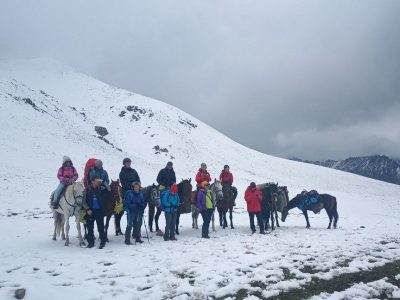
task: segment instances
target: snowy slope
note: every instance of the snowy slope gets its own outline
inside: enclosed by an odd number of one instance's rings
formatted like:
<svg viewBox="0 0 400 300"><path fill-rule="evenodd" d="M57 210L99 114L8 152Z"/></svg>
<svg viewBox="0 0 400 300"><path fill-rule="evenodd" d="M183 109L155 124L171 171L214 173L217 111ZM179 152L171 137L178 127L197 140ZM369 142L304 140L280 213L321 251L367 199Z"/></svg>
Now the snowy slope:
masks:
<svg viewBox="0 0 400 300"><path fill-rule="evenodd" d="M247 148L231 140L195 118L165 103L110 86L50 59L0 61L0 119L1 125L0 148L0 177L3 184L1 190L0 227L8 229L1 234L3 245L0 250L0 296L9 297L17 284L28 289L27 299L50 299L62 292L63 298L75 296L82 299L97 299L116 296L120 299L200 298L208 296L222 297L234 294L241 289L256 291L261 288L250 285L255 281L265 282L266 286L262 291L265 298L286 289L298 287L312 280L312 276L331 278L340 274L383 264L398 256L399 202L400 187L339 171L269 156ZM61 242L51 242L52 224L51 215L47 205L49 192L57 185L55 174L64 154L70 154L80 174L88 157L100 157L112 178L117 179L123 157L130 156L145 185L152 184L159 170L169 160L173 160L178 179L193 177L201 162L206 161L214 178L226 163L231 166L240 195L234 216L235 230L218 230L209 241L201 240L199 231L192 230L190 216L183 216L181 234L177 243L166 243L154 235L150 244L127 248L120 237L113 237L104 251L74 247L65 248ZM259 183L273 180L288 186L291 197L304 189L314 189L337 196L340 217L338 230L328 231L324 229L328 222L325 214L311 216L312 230L306 230L303 217L294 210L281 229L268 236L250 236L243 195L245 187L252 181ZM104 126L109 133L105 137L108 143L98 137L94 126ZM284 267L294 272L294 278L286 278ZM315 268L315 275L304 271L305 265Z"/></svg>

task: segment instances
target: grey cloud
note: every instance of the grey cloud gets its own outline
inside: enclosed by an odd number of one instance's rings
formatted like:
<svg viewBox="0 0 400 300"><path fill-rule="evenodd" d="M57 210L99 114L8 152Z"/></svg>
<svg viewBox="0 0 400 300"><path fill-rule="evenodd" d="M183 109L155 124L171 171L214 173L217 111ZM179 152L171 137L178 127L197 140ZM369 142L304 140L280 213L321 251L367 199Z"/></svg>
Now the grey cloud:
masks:
<svg viewBox="0 0 400 300"><path fill-rule="evenodd" d="M281 1L277 2L255 1L120 1L113 3L106 1L70 1L65 3L53 1L3 1L0 20L1 58L50 56L63 61L86 73L110 83L175 105L218 129L235 140L267 153L280 156L296 156L310 159L343 158L351 155L381 153L396 155L400 148L397 120L400 116L399 102L400 88L400 42L398 38L400 29L400 1ZM371 134L370 124L380 128L381 136ZM313 145L303 146L302 140L311 140ZM344 137L350 141L361 139L358 143L342 142Z"/></svg>

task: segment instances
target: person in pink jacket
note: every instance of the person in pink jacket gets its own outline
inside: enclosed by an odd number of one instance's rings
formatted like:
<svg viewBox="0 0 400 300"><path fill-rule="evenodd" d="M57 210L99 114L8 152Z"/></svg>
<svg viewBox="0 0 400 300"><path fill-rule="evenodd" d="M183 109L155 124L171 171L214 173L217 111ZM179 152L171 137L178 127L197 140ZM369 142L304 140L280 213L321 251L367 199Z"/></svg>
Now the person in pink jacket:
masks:
<svg viewBox="0 0 400 300"><path fill-rule="evenodd" d="M59 169L57 175L57 177L60 182L54 194L54 201L53 208L57 210L59 202L61 195L63 191L66 187L67 186L74 183L78 178L78 174L71 160L68 156L64 156L62 165Z"/></svg>

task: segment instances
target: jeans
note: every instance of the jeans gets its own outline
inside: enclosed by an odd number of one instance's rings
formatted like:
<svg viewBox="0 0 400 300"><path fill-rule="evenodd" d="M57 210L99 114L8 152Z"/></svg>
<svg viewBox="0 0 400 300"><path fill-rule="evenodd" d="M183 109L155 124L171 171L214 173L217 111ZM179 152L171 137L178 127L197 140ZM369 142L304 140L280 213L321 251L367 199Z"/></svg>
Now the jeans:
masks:
<svg viewBox="0 0 400 300"><path fill-rule="evenodd" d="M203 221L202 230L202 237L205 237L209 235L209 227L211 220L213 212L213 209L208 209L205 211L201 212L202 217Z"/></svg>
<svg viewBox="0 0 400 300"><path fill-rule="evenodd" d="M99 233L99 237L102 245L106 243L104 224L104 215L101 209L93 209L92 211L92 215L88 216L87 221L86 223L88 232L87 239L88 243L90 244L94 244L94 222L96 222L97 228Z"/></svg>
<svg viewBox="0 0 400 300"><path fill-rule="evenodd" d="M177 217L177 213L176 211L174 212L164 212L165 216L166 224L165 230L164 239L168 240L169 239L174 239L175 237L175 226Z"/></svg>
<svg viewBox="0 0 400 300"><path fill-rule="evenodd" d="M264 232L264 224L261 212L248 212L250 221L250 227L253 232L256 232L256 230L254 222L254 216L256 216L260 229L260 233Z"/></svg>
<svg viewBox="0 0 400 300"><path fill-rule="evenodd" d="M61 197L61 194L64 189L66 186L66 184L62 182L60 182L54 193L54 202L58 203Z"/></svg>
<svg viewBox="0 0 400 300"><path fill-rule="evenodd" d="M136 241L140 240L141 235L142 215L141 213L135 213L133 214L129 212L127 214L127 225L125 235L125 242L129 242L130 240L130 235L133 228L133 237L134 237Z"/></svg>

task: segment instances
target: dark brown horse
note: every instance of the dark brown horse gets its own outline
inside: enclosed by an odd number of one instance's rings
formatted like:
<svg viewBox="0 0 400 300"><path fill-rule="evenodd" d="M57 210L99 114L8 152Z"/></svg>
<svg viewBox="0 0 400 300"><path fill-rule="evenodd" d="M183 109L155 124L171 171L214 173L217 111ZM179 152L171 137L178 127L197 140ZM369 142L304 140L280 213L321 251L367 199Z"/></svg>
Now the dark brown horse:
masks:
<svg viewBox="0 0 400 300"><path fill-rule="evenodd" d="M103 190L102 193L103 193L102 202L104 216L106 220L104 228L105 230L106 242L109 242L108 237L108 231L110 219L114 215L115 224L116 236L123 235L121 228L120 222L124 213L123 209L119 214L115 213L116 204L122 202L122 190L120 185L119 180L115 181L112 180L110 185L111 191ZM84 235L86 240L87 234L87 228L85 223L84 228L85 233Z"/></svg>
<svg viewBox="0 0 400 300"><path fill-rule="evenodd" d="M106 218L105 227L105 231L106 241L109 242L107 234L111 217L114 215L115 225L116 236L123 235L121 228L120 222L124 212L123 210L117 214L115 212L115 208L118 203L122 202L122 198L121 191L122 191L119 180L114 181L112 179L110 184L111 190L110 192L105 192L104 199L104 214Z"/></svg>
<svg viewBox="0 0 400 300"><path fill-rule="evenodd" d="M176 234L179 234L179 227L180 215L182 214L191 213L192 211L191 204L192 206L192 189L191 178L189 179L182 179L182 181L177 185L178 187L178 194L180 199L180 203L178 207L176 223L176 228L175 230Z"/></svg>
<svg viewBox="0 0 400 300"><path fill-rule="evenodd" d="M262 184L257 186L261 191L263 195L263 200L261 201L262 213L262 218L264 222L264 229L268 231L270 219L271 221L271 229L274 230L275 228L275 221L277 227L280 227L278 219L277 210L278 185L278 183L270 183Z"/></svg>
<svg viewBox="0 0 400 300"><path fill-rule="evenodd" d="M337 224L339 217L337 210L337 202L335 197L328 194L318 194L317 198L318 202L315 204L308 206L307 209L302 210L306 220L307 224L306 228L310 228L310 225L308 215L308 210L312 211L317 214L321 209L325 209L329 218L329 222L328 229L331 229L332 220L334 220L333 225L334 228L337 228ZM296 207L301 207L301 203L305 197L301 194L298 194L296 197L289 201L287 207L283 209L282 216L282 220L284 223L288 214L288 211Z"/></svg>
<svg viewBox="0 0 400 300"><path fill-rule="evenodd" d="M226 215L228 211L229 213L230 225L231 229L234 229L233 222L233 209L235 201L236 198L238 193L236 188L229 184L223 183L221 183L222 189L222 197L220 200L216 199L216 202L217 210L219 214L219 218L220 226L224 229L228 227L228 226ZM218 183L218 181L215 181L214 184ZM212 187L211 190L213 190Z"/></svg>

